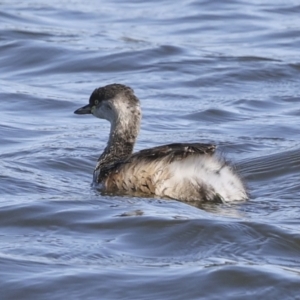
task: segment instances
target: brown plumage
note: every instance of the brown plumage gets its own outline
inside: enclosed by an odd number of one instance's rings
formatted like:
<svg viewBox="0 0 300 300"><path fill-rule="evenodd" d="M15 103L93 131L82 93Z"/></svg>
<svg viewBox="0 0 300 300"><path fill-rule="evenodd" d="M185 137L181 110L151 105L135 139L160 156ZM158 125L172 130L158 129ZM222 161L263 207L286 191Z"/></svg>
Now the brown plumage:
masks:
<svg viewBox="0 0 300 300"><path fill-rule="evenodd" d="M95 90L90 97L89 104L75 111L76 114L87 114L91 113L98 118L104 118L111 122L111 128L109 140L107 146L99 159L94 172L94 183L100 184L104 192L165 197L186 201L211 201L215 200L230 201L248 199L243 183L234 171L232 167L214 155L216 146L210 144L190 143L186 144L176 143L143 150L132 154L135 141L139 131L141 113L139 101L131 88L118 84L113 84Z"/></svg>
<svg viewBox="0 0 300 300"><path fill-rule="evenodd" d="M170 171L166 166L170 165L173 161L181 161L185 159L189 156L206 155L212 155L216 149L215 145L207 144L180 144L178 143L142 150L131 155L124 160L118 161L111 165L103 168L97 172L98 175L96 181L99 183L103 183L107 192L114 192L123 191L124 193L137 194L156 195L156 191L160 185L173 177ZM166 189L161 196L170 197L172 194ZM196 194L193 199L198 198L199 191L197 186ZM178 200L183 200L188 197L184 196Z"/></svg>

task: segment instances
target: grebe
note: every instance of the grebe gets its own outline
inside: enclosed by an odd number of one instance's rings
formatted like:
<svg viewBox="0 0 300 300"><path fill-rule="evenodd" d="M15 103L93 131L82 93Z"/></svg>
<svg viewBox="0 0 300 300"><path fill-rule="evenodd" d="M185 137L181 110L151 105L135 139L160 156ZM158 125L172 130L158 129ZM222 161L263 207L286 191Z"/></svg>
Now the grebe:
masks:
<svg viewBox="0 0 300 300"><path fill-rule="evenodd" d="M111 124L109 139L106 148L99 158L94 173L93 184L100 184L103 191L110 193L118 193L134 195L145 195L176 199L187 202L204 201L219 201L226 202L247 200L247 193L243 183L232 167L214 154L216 146L211 144L191 143L176 143L142 150L133 154L134 145L139 132L141 117L141 111L139 99L135 95L131 88L121 84L111 84L94 90L89 99L89 104L76 110L74 114L91 114L98 118L108 120Z"/></svg>

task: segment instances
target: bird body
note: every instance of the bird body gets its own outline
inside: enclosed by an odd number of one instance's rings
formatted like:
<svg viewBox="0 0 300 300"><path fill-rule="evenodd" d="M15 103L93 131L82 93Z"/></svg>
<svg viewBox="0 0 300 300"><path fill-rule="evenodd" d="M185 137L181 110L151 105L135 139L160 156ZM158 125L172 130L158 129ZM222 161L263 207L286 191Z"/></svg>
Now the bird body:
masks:
<svg viewBox="0 0 300 300"><path fill-rule="evenodd" d="M190 202L205 201L219 201L226 202L247 200L247 194L244 184L231 165L215 154L216 145L196 143L176 143L142 150L133 154L133 148L139 131L141 116L140 104L132 89L120 84L112 84L95 90L90 97L89 104L75 111L76 114L92 114L98 118L107 119L112 124L109 138L106 148L99 158L94 173L94 184L100 185L104 192L111 193L135 195L154 196L169 198Z"/></svg>

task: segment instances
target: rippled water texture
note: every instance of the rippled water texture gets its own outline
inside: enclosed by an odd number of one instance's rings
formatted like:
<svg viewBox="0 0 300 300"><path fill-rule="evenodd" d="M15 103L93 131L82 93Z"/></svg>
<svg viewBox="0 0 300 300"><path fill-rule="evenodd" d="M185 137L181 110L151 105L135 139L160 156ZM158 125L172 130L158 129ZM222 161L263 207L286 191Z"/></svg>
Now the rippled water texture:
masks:
<svg viewBox="0 0 300 300"><path fill-rule="evenodd" d="M300 103L299 93L300 71L300 1L287 0L217 1L82 1L76 0L32 1L0 0L0 211L0 299L256 299L300 299ZM196 207L177 201L103 195L91 188L92 172L97 158L104 147L108 136L109 124L88 116L80 117L73 114L74 110L87 103L90 93L97 87L114 82L124 83L132 87L141 100L143 112L142 128L135 150L172 142L212 142L217 144L219 153L236 164L250 191L251 200L241 204L203 204Z"/></svg>

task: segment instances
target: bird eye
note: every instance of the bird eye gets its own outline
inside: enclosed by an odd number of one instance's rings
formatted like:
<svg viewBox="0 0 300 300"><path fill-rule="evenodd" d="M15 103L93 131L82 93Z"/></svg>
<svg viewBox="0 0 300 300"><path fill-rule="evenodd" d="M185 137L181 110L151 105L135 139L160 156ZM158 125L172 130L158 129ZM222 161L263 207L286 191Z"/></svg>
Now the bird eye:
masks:
<svg viewBox="0 0 300 300"><path fill-rule="evenodd" d="M97 98L94 102L95 105L98 105L99 101Z"/></svg>

